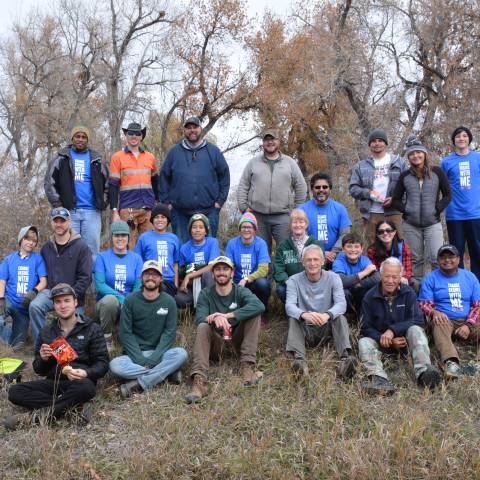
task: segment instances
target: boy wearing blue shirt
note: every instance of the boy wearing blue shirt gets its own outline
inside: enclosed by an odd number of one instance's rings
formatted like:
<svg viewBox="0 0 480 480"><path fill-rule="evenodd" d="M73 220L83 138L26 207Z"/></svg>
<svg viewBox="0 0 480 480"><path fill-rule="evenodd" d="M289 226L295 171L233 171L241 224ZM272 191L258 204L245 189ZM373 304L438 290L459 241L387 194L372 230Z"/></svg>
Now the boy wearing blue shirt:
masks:
<svg viewBox="0 0 480 480"><path fill-rule="evenodd" d="M134 251L141 256L143 262L150 260L155 260L162 266L163 278L163 291L175 298L179 282L179 271L178 264L179 260L180 244L178 237L167 230L170 223L170 210L165 204L158 204L152 209L151 216L151 221L154 227L154 230L143 233L139 238Z"/></svg>
<svg viewBox="0 0 480 480"><path fill-rule="evenodd" d="M343 285L348 307L358 314L361 309L361 304L364 296L368 290L378 283L380 277L376 267L367 256L362 255L363 248L361 237L354 233L347 233L342 239L342 252L336 258L331 269L340 276Z"/></svg>
<svg viewBox="0 0 480 480"><path fill-rule="evenodd" d="M337 254L341 251L341 241L343 236L350 231L352 224L345 206L338 202L329 198L332 187L332 181L330 175L323 173L317 173L311 177L310 182L313 198L298 207L307 213L309 221L308 233L318 239L322 244L325 253L325 257L327 264L333 263Z"/></svg>
<svg viewBox="0 0 480 480"><path fill-rule="evenodd" d="M41 255L33 251L38 242L38 229L34 226L26 226L21 229L18 236L19 250L10 254L5 258L0 266L0 337L12 346L19 347L25 342L29 324L28 307L31 301L35 298L39 291L43 290L47 284L47 268ZM4 325L4 317L10 315L13 321L11 330Z"/></svg>
<svg viewBox="0 0 480 480"><path fill-rule="evenodd" d="M429 273L422 283L419 296L420 308L430 319L432 326L435 344L440 353L444 368L444 374L447 379L457 379L461 374L459 355L453 344L452 337L457 337L465 341L478 341L480 337L480 284L474 274L459 268L460 258L457 248L453 245L448 244L441 247L438 252L438 260L439 268Z"/></svg>
<svg viewBox="0 0 480 480"><path fill-rule="evenodd" d="M228 241L225 252L225 254L233 263L235 267L233 281L239 285L247 287L258 297L265 307L265 311L267 310L269 297L271 292L271 287L267 278L269 266L271 262L268 252L268 248L266 242L261 238L256 236L257 228L257 223L256 218L251 212L247 212L242 215L238 226L240 235ZM266 327L268 323L268 318L265 312L262 316L262 328Z"/></svg>
<svg viewBox="0 0 480 480"><path fill-rule="evenodd" d="M446 221L449 240L458 250L460 257L460 268L464 268L463 259L466 242L471 260L471 270L480 281L480 152L470 151L470 144L473 138L471 131L466 127L460 126L454 130L451 137L455 151L441 161L441 167L448 179L452 192L452 200L446 209Z"/></svg>
<svg viewBox="0 0 480 480"><path fill-rule="evenodd" d="M209 263L220 255L219 243L217 239L209 236L210 230L210 224L207 216L200 213L196 213L189 219L188 229L191 239L180 248L180 261L179 259L180 274L184 276L175 298L178 308L185 308L191 306L196 306L196 301L201 289L214 284L213 276L211 272L212 268Z"/></svg>

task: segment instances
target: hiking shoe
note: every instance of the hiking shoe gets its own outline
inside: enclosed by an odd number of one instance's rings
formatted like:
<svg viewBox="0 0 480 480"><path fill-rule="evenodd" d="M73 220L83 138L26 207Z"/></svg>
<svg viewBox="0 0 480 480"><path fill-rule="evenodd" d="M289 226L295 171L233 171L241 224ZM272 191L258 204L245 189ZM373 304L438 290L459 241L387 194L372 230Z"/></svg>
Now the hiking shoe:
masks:
<svg viewBox="0 0 480 480"><path fill-rule="evenodd" d="M175 385L179 385L182 383L183 379L182 371L179 368L178 370L171 374L167 377L168 382Z"/></svg>
<svg viewBox="0 0 480 480"><path fill-rule="evenodd" d="M433 366L429 365L425 371L419 376L418 381L419 386L428 388L432 390L439 385L442 381L442 376L439 370Z"/></svg>
<svg viewBox="0 0 480 480"><path fill-rule="evenodd" d="M12 431L22 428L26 428L34 425L40 423L40 419L36 413L27 412L27 413L18 414L7 417L2 421L2 424L7 430Z"/></svg>
<svg viewBox="0 0 480 480"><path fill-rule="evenodd" d="M371 375L366 382L363 382L361 386L363 390L372 395L376 395L387 396L391 395L396 391L395 386L391 382L384 378L376 375Z"/></svg>
<svg viewBox="0 0 480 480"><path fill-rule="evenodd" d="M352 378L355 374L357 369L357 365L358 363L356 358L352 355L348 355L340 359L340 362L338 367L337 372L340 378L347 380Z"/></svg>
<svg viewBox="0 0 480 480"><path fill-rule="evenodd" d="M303 359L295 359L292 364L292 369L295 374L296 375L300 377L301 376L307 376L308 374L308 367L305 360Z"/></svg>
<svg viewBox="0 0 480 480"><path fill-rule="evenodd" d="M462 374L470 376L473 376L479 373L480 373L480 366L479 364L471 363L467 363L469 364L463 366L461 370Z"/></svg>
<svg viewBox="0 0 480 480"><path fill-rule="evenodd" d="M444 375L445 379L448 380L453 380L458 379L461 375L462 374L461 369L458 363L454 361L450 360L447 360L445 364Z"/></svg>
<svg viewBox="0 0 480 480"><path fill-rule="evenodd" d="M207 382L206 378L196 373L193 377L193 382L191 391L185 396L185 399L188 404L192 404L197 402L203 398L208 395L208 389Z"/></svg>
<svg viewBox="0 0 480 480"><path fill-rule="evenodd" d="M270 325L269 326L270 320L268 314L265 313L261 315L261 322L260 326L262 330L268 329Z"/></svg>
<svg viewBox="0 0 480 480"><path fill-rule="evenodd" d="M86 402L88 403L83 404L80 411L77 423L82 426L85 426L91 422L93 415L93 406L91 402Z"/></svg>
<svg viewBox="0 0 480 480"><path fill-rule="evenodd" d="M247 362L242 362L240 369L240 374L244 382L244 386L252 386L257 385L260 380L263 376L263 373L254 370L254 364Z"/></svg>
<svg viewBox="0 0 480 480"><path fill-rule="evenodd" d="M120 395L122 399L126 399L130 397L134 393L143 391L142 387L141 386L138 381L139 380L133 380L121 385L119 391L120 391Z"/></svg>

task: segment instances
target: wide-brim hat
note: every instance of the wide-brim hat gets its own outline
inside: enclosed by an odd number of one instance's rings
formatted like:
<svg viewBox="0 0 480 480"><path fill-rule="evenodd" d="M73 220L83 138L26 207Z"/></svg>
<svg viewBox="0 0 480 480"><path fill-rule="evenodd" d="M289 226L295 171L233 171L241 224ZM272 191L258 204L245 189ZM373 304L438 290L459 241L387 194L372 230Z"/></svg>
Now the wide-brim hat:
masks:
<svg viewBox="0 0 480 480"><path fill-rule="evenodd" d="M133 122L126 127L127 128L122 128L124 134L127 135L127 131L133 131L141 133L142 137L142 141L145 138L147 129L148 128L144 127L142 128L140 124Z"/></svg>

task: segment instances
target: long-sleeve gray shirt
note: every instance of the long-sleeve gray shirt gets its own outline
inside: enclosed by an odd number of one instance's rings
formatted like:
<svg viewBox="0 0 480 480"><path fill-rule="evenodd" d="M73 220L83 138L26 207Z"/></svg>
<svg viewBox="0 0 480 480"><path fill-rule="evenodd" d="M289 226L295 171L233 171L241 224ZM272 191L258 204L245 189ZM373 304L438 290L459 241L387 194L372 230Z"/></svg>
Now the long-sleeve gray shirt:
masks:
<svg viewBox="0 0 480 480"><path fill-rule="evenodd" d="M342 282L338 274L331 271L322 271L319 282L311 282L304 271L289 277L287 284L286 312L288 316L298 320L303 313L310 311L321 313L330 313L334 318L345 313L347 307Z"/></svg>

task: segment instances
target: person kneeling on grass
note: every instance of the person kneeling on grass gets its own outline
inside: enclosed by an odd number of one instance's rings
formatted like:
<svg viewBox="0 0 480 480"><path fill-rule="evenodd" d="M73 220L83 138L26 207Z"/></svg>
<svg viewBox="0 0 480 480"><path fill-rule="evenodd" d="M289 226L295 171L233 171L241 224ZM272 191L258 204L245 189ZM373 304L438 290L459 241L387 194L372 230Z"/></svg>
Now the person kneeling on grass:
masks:
<svg viewBox="0 0 480 480"><path fill-rule="evenodd" d="M162 267L158 262L151 260L144 263L142 271L142 290L131 294L125 299L120 318L120 340L126 354L115 358L110 362L110 369L113 374L130 381L120 386L120 394L123 399L130 397L134 392L142 392L163 381L168 377L171 382L177 384L181 383L181 367L186 361L189 354L181 347L172 348L176 335L177 308L174 299L162 290Z"/></svg>
<svg viewBox="0 0 480 480"><path fill-rule="evenodd" d="M367 291L380 281L380 277L376 267L370 260L370 259L362 254L363 247L361 237L353 233L346 233L342 239L342 253L339 254L333 263L332 270L340 276L342 282L347 303L347 306L359 315L363 298Z"/></svg>
<svg viewBox="0 0 480 480"><path fill-rule="evenodd" d="M414 290L402 282L402 265L396 257L390 257L383 262L380 267L380 273L381 281L366 294L363 300L361 318L361 338L358 344L360 358L366 369L368 380L362 384L362 388L371 394L389 395L395 393L395 387L388 379L381 360L382 354L406 351L407 347L411 353L416 377L418 384L423 387L435 388L441 381L441 376L439 370L431 365L428 342L424 329L424 318L419 308Z"/></svg>
<svg viewBox="0 0 480 480"><path fill-rule="evenodd" d="M32 413L13 415L4 420L3 425L10 430L37 423L44 419L55 419L63 416L68 409L84 406L79 416L82 422L88 423L92 411L85 404L95 396L97 380L104 376L108 370L108 354L103 332L98 324L86 317L75 313L77 305L77 296L74 289L69 285L60 283L52 288L50 293L57 319L41 328L35 350L33 369L39 375L45 375L46 379L20 383L11 386L8 392L8 398L12 403L35 411ZM75 351L78 357L70 363L70 369L63 368L55 359L50 344L59 337L63 337Z"/></svg>
<svg viewBox="0 0 480 480"><path fill-rule="evenodd" d="M309 245L303 250L302 259L305 271L291 276L287 284L286 312L288 317L289 326L286 350L288 355L293 357L292 368L297 375L306 375L308 371L305 358L305 345L315 346L333 337L336 350L341 359L337 374L345 379L350 378L355 374L357 361L353 356L349 336L349 328L344 314L346 310L346 303L342 283L338 274L331 271L321 270L324 263L324 255L322 249L316 245Z"/></svg>
<svg viewBox="0 0 480 480"><path fill-rule="evenodd" d="M444 364L444 374L446 379L456 379L463 373L470 373L468 368L460 369L458 352L453 344L452 336L459 338L460 340L478 343L480 336L480 286L479 282L474 274L459 267L460 261L459 251L454 245L446 244L440 248L437 255L439 267L428 274L422 283L419 297L420 309L430 318L435 345L440 353L441 359Z"/></svg>
<svg viewBox="0 0 480 480"><path fill-rule="evenodd" d="M207 380L210 356L218 355L225 342L231 341L240 358L240 373L246 386L256 385L263 374L255 370L256 355L260 323L260 316L264 310L262 302L247 289L232 282L234 267L230 259L224 256L218 256L212 263L215 285L202 290L199 295L196 312L197 331L196 335L192 371L193 386L191 391L185 398L188 403L194 403L208 394Z"/></svg>

